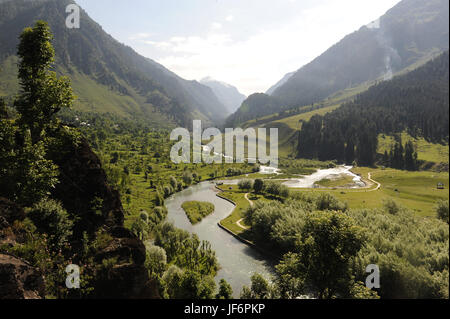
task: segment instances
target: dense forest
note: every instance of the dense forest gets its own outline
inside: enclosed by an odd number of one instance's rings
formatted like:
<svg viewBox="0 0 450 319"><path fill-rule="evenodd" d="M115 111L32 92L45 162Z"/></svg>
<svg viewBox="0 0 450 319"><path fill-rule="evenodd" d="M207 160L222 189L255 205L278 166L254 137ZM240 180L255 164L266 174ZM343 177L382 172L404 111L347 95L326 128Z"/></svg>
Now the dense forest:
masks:
<svg viewBox="0 0 450 319"><path fill-rule="evenodd" d="M281 261L276 267L275 278L271 284L258 275L252 276L252 287L244 288L241 296L245 298L300 298L307 295L317 298L443 298L448 298L448 201L439 203L436 208L438 215L440 211L446 211L441 220L415 217L413 213L393 201L386 200L382 208L372 209L352 210L330 194L299 192L282 201L259 202L244 213L247 224L251 226L251 239L260 246L264 247L281 256ZM377 264L382 274L382 284L380 289L368 290L363 283L367 275L364 269L371 264Z"/></svg>
<svg viewBox="0 0 450 319"><path fill-rule="evenodd" d="M422 136L427 140L435 143L448 142L449 126L449 51L429 62L425 65L407 74L397 77L392 80L379 83L360 95L352 102L345 104L338 109L323 116L316 115L304 124L299 135L298 157L307 158L316 158L322 160L337 160L341 162L351 163L355 161L360 165L374 165L376 158L378 133L390 135L406 131L413 136Z"/></svg>

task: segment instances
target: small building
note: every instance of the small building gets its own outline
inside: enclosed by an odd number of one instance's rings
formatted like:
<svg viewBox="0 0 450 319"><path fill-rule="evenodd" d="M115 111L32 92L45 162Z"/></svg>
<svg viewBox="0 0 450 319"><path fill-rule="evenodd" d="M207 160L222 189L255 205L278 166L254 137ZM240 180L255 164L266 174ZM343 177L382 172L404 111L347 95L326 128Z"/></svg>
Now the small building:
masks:
<svg viewBox="0 0 450 319"><path fill-rule="evenodd" d="M437 185L437 189L445 189L445 185L442 183L438 183Z"/></svg>

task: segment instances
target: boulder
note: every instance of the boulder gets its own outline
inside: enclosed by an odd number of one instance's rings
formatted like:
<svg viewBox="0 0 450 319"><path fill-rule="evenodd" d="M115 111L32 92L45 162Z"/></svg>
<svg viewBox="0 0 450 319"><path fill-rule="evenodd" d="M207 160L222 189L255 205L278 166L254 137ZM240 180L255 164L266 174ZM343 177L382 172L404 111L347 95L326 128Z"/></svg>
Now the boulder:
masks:
<svg viewBox="0 0 450 319"><path fill-rule="evenodd" d="M34 268L25 262L15 257L8 255L0 254L0 299L41 299L45 297L45 288L43 276Z"/></svg>

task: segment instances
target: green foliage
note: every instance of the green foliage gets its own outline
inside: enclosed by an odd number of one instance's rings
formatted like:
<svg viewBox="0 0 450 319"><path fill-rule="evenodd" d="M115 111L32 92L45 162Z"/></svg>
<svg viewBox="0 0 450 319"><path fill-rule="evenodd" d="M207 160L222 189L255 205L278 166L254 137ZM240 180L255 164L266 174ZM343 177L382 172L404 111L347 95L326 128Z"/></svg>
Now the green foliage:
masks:
<svg viewBox="0 0 450 319"><path fill-rule="evenodd" d="M26 28L20 36L20 43L18 47L18 55L20 59L18 76L19 74L21 89L21 93L17 98L14 103L20 115L20 122L30 129L33 144L37 143L41 138L41 133L56 121L54 115L63 107L71 107L73 103L74 97L68 78L57 78L56 73L48 71L54 60L54 51L51 41L53 37L47 23L43 21L37 21L33 28Z"/></svg>
<svg viewBox="0 0 450 319"><path fill-rule="evenodd" d="M191 172L187 171L186 170L183 174L182 178L184 183L188 186L190 186L192 184L193 180L193 176Z"/></svg>
<svg viewBox="0 0 450 319"><path fill-rule="evenodd" d="M445 222L449 223L449 202L448 200L444 201L445 200L442 200L438 201L436 208L437 217Z"/></svg>
<svg viewBox="0 0 450 319"><path fill-rule="evenodd" d="M167 257L168 264L173 264L184 269L199 273L204 276L211 275L215 275L218 269L218 264L216 256L209 243L205 241L200 241L197 235L192 235L185 231L175 228L172 224L165 222L165 223L158 225L155 231L155 245L161 247L165 250Z"/></svg>
<svg viewBox="0 0 450 319"><path fill-rule="evenodd" d="M358 165L371 166L375 164L378 144L378 134L389 134L400 133L406 130L414 137L421 136L430 141L439 142L448 141L449 131L448 114L449 106L448 101L449 61L448 51L419 68L407 74L397 77L390 81L381 82L357 97L353 102L347 103L336 110L323 116L314 116L307 122L303 124L299 137L298 148L298 156L305 158L317 158L321 160L336 160L349 163L356 159ZM412 143L408 140L404 150L401 141L395 145L388 161L392 167L414 170L417 168L417 154Z"/></svg>
<svg viewBox="0 0 450 319"><path fill-rule="evenodd" d="M176 266L171 265L162 277L167 296L172 299L212 299L214 291L216 287L212 276L203 276L196 272L190 271L184 271Z"/></svg>
<svg viewBox="0 0 450 319"><path fill-rule="evenodd" d="M225 279L221 279L219 283L219 291L217 295L216 294L216 299L223 299L228 300L233 298L233 291L231 286Z"/></svg>
<svg viewBox="0 0 450 319"><path fill-rule="evenodd" d="M337 198L332 195L328 193L322 193L317 197L316 202L316 209L319 210L328 210L345 211L348 209L348 205L345 203L340 202Z"/></svg>
<svg viewBox="0 0 450 319"><path fill-rule="evenodd" d="M159 277L162 276L166 269L167 265L167 257L165 252L163 248L156 246L151 246L146 248L146 258L145 265L148 270L150 275Z"/></svg>
<svg viewBox="0 0 450 319"><path fill-rule="evenodd" d="M346 212L360 226L366 228L365 234L367 238L365 246L360 252L353 268L357 281L364 281L366 276L365 267L370 264L376 264L380 267L381 287L378 293L381 298L448 298L448 279L449 259L448 255L449 235L448 224L435 218L422 218L416 217L409 211L405 209L398 210L396 214L392 214L385 210L353 210Z"/></svg>
<svg viewBox="0 0 450 319"><path fill-rule="evenodd" d="M73 223L67 212L60 203L51 199L44 198L33 206L28 212L28 216L33 222L36 227L38 232L42 234L46 234L48 236L50 245L58 249L63 247L68 241L72 233Z"/></svg>
<svg viewBox="0 0 450 319"><path fill-rule="evenodd" d="M239 189L248 191L253 188L253 184L252 180L247 179L243 179L238 182L238 187Z"/></svg>
<svg viewBox="0 0 450 319"><path fill-rule="evenodd" d="M295 253L287 253L276 267L276 273L274 282L276 287L277 291L281 299L292 299L296 298L300 296L304 293L305 289L304 277L300 272L300 266L299 255Z"/></svg>
<svg viewBox="0 0 450 319"><path fill-rule="evenodd" d="M33 145L29 133L23 131L16 127L8 120L0 120L0 194L5 197L22 204L30 206L37 202L49 193L52 188L56 185L58 172L56 166L49 160L45 158L46 154L45 143L41 141Z"/></svg>
<svg viewBox="0 0 450 319"><path fill-rule="evenodd" d="M260 274L256 273L251 276L251 288L244 286L241 293L240 298L243 299L270 299L273 293L271 287L265 278L260 275Z"/></svg>
<svg viewBox="0 0 450 319"><path fill-rule="evenodd" d="M253 189L256 194L260 194L264 189L264 181L261 179L257 179L254 181L253 188Z"/></svg>
<svg viewBox="0 0 450 319"><path fill-rule="evenodd" d="M181 205L186 214L191 224L196 224L200 222L203 218L213 213L215 209L215 208L214 204L208 202L190 201L189 202L185 202Z"/></svg>
<svg viewBox="0 0 450 319"><path fill-rule="evenodd" d="M352 219L347 216L337 212L316 212L311 215L309 215L302 230L301 236L298 244L299 262L299 268L306 285L313 287L316 294L319 299L348 295L351 284L351 261L357 254L364 244L364 239L361 228L357 227Z"/></svg>

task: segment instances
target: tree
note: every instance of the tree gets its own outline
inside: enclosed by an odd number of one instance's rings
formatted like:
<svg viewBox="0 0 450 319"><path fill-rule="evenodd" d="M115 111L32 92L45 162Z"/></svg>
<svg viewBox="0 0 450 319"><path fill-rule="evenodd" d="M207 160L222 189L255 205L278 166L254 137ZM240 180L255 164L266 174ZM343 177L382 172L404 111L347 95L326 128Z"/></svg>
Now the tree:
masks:
<svg viewBox="0 0 450 319"><path fill-rule="evenodd" d="M49 237L49 242L51 246L57 249L62 248L72 234L73 221L72 223L67 212L59 202L49 199L44 198L38 203L34 205L28 213L28 217L32 220L38 231L43 234L47 234Z"/></svg>
<svg viewBox="0 0 450 319"><path fill-rule="evenodd" d="M364 242L361 229L355 226L353 220L348 216L335 212L314 212L307 220L301 233L301 237L298 244L299 268L298 274L301 274L306 285L314 288L319 299L327 299L338 296L347 296L353 284L352 282L350 270L351 261L357 254L362 247Z"/></svg>
<svg viewBox="0 0 450 319"><path fill-rule="evenodd" d="M233 291L231 286L225 279L221 279L219 283L219 293L216 295L216 299L224 299L229 300L227 299L232 299L233 295Z"/></svg>
<svg viewBox="0 0 450 319"><path fill-rule="evenodd" d="M248 179L243 179L238 182L238 187L239 189L249 191L252 187L252 181Z"/></svg>
<svg viewBox="0 0 450 319"><path fill-rule="evenodd" d="M448 223L449 223L449 202L448 200L444 201L445 200L441 200L439 201L438 202L436 208L437 217L442 220Z"/></svg>
<svg viewBox="0 0 450 319"><path fill-rule="evenodd" d="M304 282L302 274L299 273L299 256L294 253L288 253L284 255L282 260L276 267L275 285L277 292L282 299L294 299L300 297L304 292Z"/></svg>
<svg viewBox="0 0 450 319"><path fill-rule="evenodd" d="M271 296L271 288L269 284L265 278L261 275L257 273L256 273L252 275L251 280L251 288L244 286L241 293L240 298L243 299L269 299Z"/></svg>
<svg viewBox="0 0 450 319"><path fill-rule="evenodd" d="M6 119L8 118L8 114L6 105L5 101L1 98L0 99L0 119Z"/></svg>
<svg viewBox="0 0 450 319"><path fill-rule="evenodd" d="M51 41L53 37L47 23L43 21L37 21L33 28L26 28L20 36L20 42L18 48L18 55L20 59L18 76L21 88L21 92L14 104L20 115L19 123L30 129L32 142L34 144L41 140L43 131L56 122L55 114L63 107L71 108L75 97L72 92L69 80L65 77L58 78L55 72L49 72L49 69L54 61L54 51Z"/></svg>
<svg viewBox="0 0 450 319"><path fill-rule="evenodd" d="M261 179L257 179L254 181L253 188L253 189L256 194L260 194L263 191L264 187L264 181Z"/></svg>
<svg viewBox="0 0 450 319"><path fill-rule="evenodd" d="M171 176L170 179L170 184L174 190L176 190L178 185L178 183L175 177Z"/></svg>
<svg viewBox="0 0 450 319"><path fill-rule="evenodd" d="M411 171L416 170L417 166L417 153L414 148L412 141L408 141L405 146L404 165L405 169Z"/></svg>
<svg viewBox="0 0 450 319"><path fill-rule="evenodd" d="M0 195L9 199L15 201L25 206L31 206L47 195L50 191L58 182L58 171L53 162L45 158L46 150L42 141L32 146L30 133L26 131L22 131L16 127L8 120L4 120L0 119Z"/></svg>
<svg viewBox="0 0 450 319"><path fill-rule="evenodd" d="M193 177L191 173L187 171L186 170L183 174L182 178L184 183L188 186L192 184L193 180Z"/></svg>
<svg viewBox="0 0 450 319"><path fill-rule="evenodd" d="M149 248L147 248L145 265L151 275L162 276L167 266L167 258L165 250L163 248L156 246L152 246Z"/></svg>

